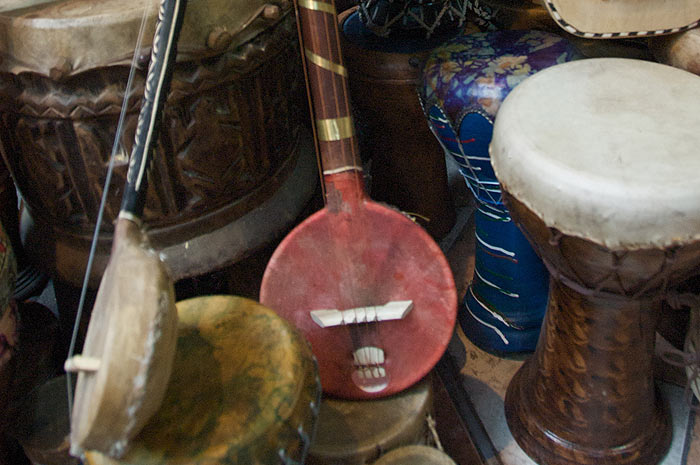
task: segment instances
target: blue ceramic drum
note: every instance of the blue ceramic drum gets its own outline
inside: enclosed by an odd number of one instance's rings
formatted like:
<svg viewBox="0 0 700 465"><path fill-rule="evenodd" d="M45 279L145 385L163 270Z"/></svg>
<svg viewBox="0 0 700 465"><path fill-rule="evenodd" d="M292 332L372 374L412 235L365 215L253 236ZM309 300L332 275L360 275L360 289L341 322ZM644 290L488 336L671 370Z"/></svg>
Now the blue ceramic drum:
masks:
<svg viewBox="0 0 700 465"><path fill-rule="evenodd" d="M460 36L449 41L433 51L425 66L422 85L419 92L430 127L444 148L453 156L477 202L475 215L476 243L474 277L469 286L459 313L459 321L463 330L473 343L487 351L502 354L534 351L547 302L549 274L511 218L501 199L501 190L492 168L488 152L494 119L501 103L512 89L529 76L546 67L579 58L579 54L571 44L559 36L539 31L499 31Z"/></svg>

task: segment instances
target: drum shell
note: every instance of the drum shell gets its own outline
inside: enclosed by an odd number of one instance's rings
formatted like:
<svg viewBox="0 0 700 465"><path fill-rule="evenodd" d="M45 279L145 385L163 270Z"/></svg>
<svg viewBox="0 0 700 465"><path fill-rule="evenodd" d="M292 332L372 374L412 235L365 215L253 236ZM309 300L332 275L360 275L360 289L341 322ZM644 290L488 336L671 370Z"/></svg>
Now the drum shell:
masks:
<svg viewBox="0 0 700 465"><path fill-rule="evenodd" d="M160 250L166 247L189 248L188 241L231 224L272 197L293 172L299 157L305 108L293 13L288 9L274 24L247 43L213 57L177 62L151 171L144 216L152 244ZM22 221L23 237L32 260L74 286L81 283L128 73L125 65L93 69L58 81L34 73L0 74L0 140L4 157L26 203L26 214ZM111 241L112 224L118 212L127 168L127 156L133 143L140 101L135 97L129 104L122 141L123 149L118 151L91 283L94 288L106 265ZM197 263L198 249L180 253L192 256L185 264L165 258L177 280L232 263L291 223L295 215L291 212L291 218L279 216L278 223L267 226L268 236L235 238L232 243L218 244L224 252L205 264ZM143 95L145 68L137 73L132 96ZM304 187L316 180L313 174L298 189L306 192L296 208L300 209L312 192Z"/></svg>
<svg viewBox="0 0 700 465"><path fill-rule="evenodd" d="M509 209L514 220L519 226L555 277L561 277L566 284L591 293L603 293L629 297L653 297L664 293L666 289L677 285L695 272L700 261L700 241L668 248L645 248L630 250L611 250L603 246L582 238L561 234L553 228L548 228L542 220L504 188L503 193L505 203Z"/></svg>
<svg viewBox="0 0 700 465"><path fill-rule="evenodd" d="M455 221L455 210L448 190L446 165L443 152L427 127L420 103L416 97L416 89L420 81L421 66L431 49L397 52L369 49L355 43L345 35L341 34L341 45L349 75L349 85L353 106L357 113L358 127L361 132L361 145L364 155L372 159L371 179L371 195L373 199L391 204L410 214L416 212L417 222L426 228L433 237L441 238L450 231ZM340 14L338 19L341 27L357 12L355 8Z"/></svg>
<svg viewBox="0 0 700 465"><path fill-rule="evenodd" d="M382 456L374 465L456 465L454 461L450 459L450 457L436 449L425 446L408 446L396 449Z"/></svg>
<svg viewBox="0 0 700 465"><path fill-rule="evenodd" d="M390 397L371 400L344 400L332 398L324 398L321 404L316 440L310 449L307 465L362 465L371 463L379 457L380 453L399 447L414 444L425 444L428 435L427 426L427 417L433 410L433 393L430 378L426 377L414 386Z"/></svg>

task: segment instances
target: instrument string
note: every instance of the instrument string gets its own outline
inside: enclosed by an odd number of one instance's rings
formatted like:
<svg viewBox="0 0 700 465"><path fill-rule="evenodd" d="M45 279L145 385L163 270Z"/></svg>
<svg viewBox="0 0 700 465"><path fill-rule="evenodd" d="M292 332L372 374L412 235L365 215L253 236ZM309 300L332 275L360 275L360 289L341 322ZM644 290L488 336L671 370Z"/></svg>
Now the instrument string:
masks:
<svg viewBox="0 0 700 465"><path fill-rule="evenodd" d="M146 1L144 6L139 30L131 63L113 143L110 155L97 216L80 295L67 358L73 358L76 342L86 298L89 280L93 266L97 245L106 205L117 152L121 145L121 137L124 131L124 124L136 71L138 67L139 52L142 46L143 39L153 5L153 1ZM73 407L72 384L72 373L66 373L66 383L68 403L68 415L71 416Z"/></svg>
<svg viewBox="0 0 700 465"><path fill-rule="evenodd" d="M358 197L350 201L359 207L353 213L352 220L356 226L352 231L356 233L350 240L356 243L357 256L347 258L341 262L350 269L349 273L352 286L352 305L364 307L387 303L375 301L379 297L376 289L366 289L367 282L372 287L382 284L382 276L374 276L355 279L355 274L375 273L378 268L364 267L360 269L363 254L367 253L371 245L368 241L366 231L372 226L368 224L368 217L364 203L366 199L364 177L361 172L352 178L355 185L354 193ZM371 373L373 379L378 372L379 360L379 353L377 349L384 350L384 346L375 313L374 321L370 321L366 312L362 323L351 329L359 333L359 337L353 338L354 351L363 350L362 363L360 369L366 374ZM347 76L342 78L343 87L335 94L344 96L342 102L335 101L339 111L344 106L352 119L348 80ZM324 15L324 22L331 21L330 27L334 30L339 62L343 63L341 45L339 40L340 36L339 23L336 16ZM355 142L350 148L353 165L357 167L363 167L356 137ZM335 1L331 0L335 10ZM341 243L340 251L344 249ZM333 39L328 37L329 42Z"/></svg>
<svg viewBox="0 0 700 465"><path fill-rule="evenodd" d="M309 57L306 48L301 22L315 14L308 11L302 12L297 1L297 25L309 106L311 110L314 141L317 148L316 155L322 182L324 203L328 209L329 200L333 204L329 210L327 237L332 248L329 252L333 254L337 263L340 282L333 284L339 286L339 291L334 293L340 300L333 303L340 311L370 304L360 293L362 288L358 284L362 278L358 273L357 266L364 244L358 244L362 237L358 232L362 228L357 225L363 222L356 207L360 204L364 190L359 176L353 178L353 198L343 199L330 199L326 178L337 173L324 172L323 156L316 127L316 108L321 111L328 106L332 106L332 113L338 117L351 117L346 81L334 79L330 80L331 88L330 95L315 95L320 100L315 103L310 84L310 75L317 82L321 82L323 71L317 66L309 66L306 62ZM342 57L339 40L337 18L336 14L327 14L335 11L335 3L331 1L321 17L316 17L324 31L334 31L335 35L327 33L317 37L308 37L308 46L315 55L319 48L332 52L337 51L339 56L320 57L332 65L334 69L342 69ZM355 370L355 363L365 365L368 359L363 328L368 326L366 320L358 322L359 315L355 313L355 321L347 328L353 352L349 356L351 371ZM331 142L339 149L344 160L350 159L352 163L338 170L338 174L348 171L358 170L361 165L357 152L357 144ZM340 211L335 211L336 202L348 204L355 211L353 216L348 217ZM327 96L333 100L327 101ZM323 149L328 150L327 144Z"/></svg>

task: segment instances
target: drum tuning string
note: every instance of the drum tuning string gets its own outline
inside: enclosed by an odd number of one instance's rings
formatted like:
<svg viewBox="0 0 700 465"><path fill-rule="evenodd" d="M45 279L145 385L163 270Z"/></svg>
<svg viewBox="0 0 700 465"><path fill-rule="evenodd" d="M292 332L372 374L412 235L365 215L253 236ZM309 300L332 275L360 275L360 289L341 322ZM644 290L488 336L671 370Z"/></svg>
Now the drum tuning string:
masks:
<svg viewBox="0 0 700 465"><path fill-rule="evenodd" d="M94 230L84 276L67 358L69 360L73 357L79 328L85 303L88 285L92 269L105 208L107 201L116 155L121 145L121 137L124 131L124 123L133 86L133 81L138 64L139 56L146 28L153 6L153 1L145 1L141 21L128 76L121 108L110 155ZM69 419L72 413L73 402L71 373L66 373L66 381Z"/></svg>

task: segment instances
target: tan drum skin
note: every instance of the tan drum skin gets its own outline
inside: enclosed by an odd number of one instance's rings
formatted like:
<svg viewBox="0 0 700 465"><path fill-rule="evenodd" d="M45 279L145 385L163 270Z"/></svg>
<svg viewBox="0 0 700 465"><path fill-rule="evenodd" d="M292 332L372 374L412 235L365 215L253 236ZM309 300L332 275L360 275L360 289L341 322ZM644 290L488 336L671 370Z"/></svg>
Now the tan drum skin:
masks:
<svg viewBox="0 0 700 465"><path fill-rule="evenodd" d="M177 465L210 465L232 463L251 465L275 464L303 460L314 434L314 428L320 397L320 383L310 348L300 335L272 311L252 300L230 296L206 296L178 302L178 344L173 370L163 405L134 441L132 448L123 459L116 461L96 452L86 452L88 465Z"/></svg>

